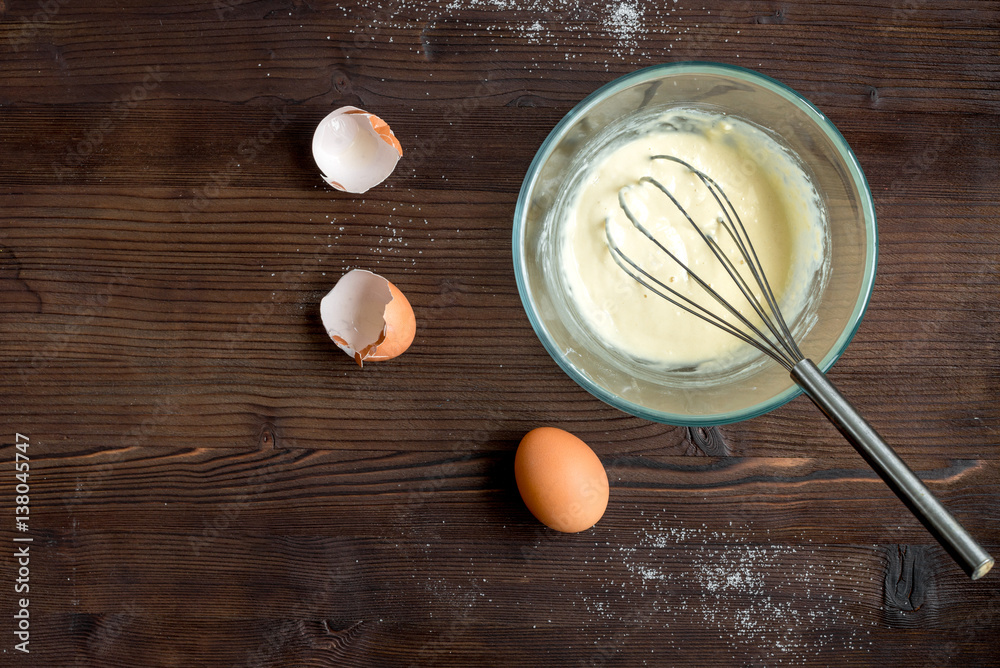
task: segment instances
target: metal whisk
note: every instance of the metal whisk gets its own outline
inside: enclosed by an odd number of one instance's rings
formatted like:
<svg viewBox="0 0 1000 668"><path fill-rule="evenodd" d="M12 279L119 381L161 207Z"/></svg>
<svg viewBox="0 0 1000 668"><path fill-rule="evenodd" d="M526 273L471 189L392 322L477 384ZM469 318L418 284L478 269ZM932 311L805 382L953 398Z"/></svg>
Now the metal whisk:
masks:
<svg viewBox="0 0 1000 668"><path fill-rule="evenodd" d="M631 224L670 258L733 319L728 319L672 288L626 254L615 240L608 222L604 225L608 247L616 263L631 277L651 292L752 346L782 365L805 393L951 554L973 580L980 578L992 568L994 560L973 538L826 377L813 362L802 354L783 316L742 220L723 190L713 179L684 160L668 155L655 155L652 159L671 161L691 171L705 186L723 212L717 222L723 232L710 234L694 220L675 195L657 179L646 175L638 181L658 188L693 228L722 265L759 321L744 315L672 252L634 215L625 198L626 187L619 192L619 204ZM716 239L724 232L730 238L749 275L749 281L723 250Z"/></svg>

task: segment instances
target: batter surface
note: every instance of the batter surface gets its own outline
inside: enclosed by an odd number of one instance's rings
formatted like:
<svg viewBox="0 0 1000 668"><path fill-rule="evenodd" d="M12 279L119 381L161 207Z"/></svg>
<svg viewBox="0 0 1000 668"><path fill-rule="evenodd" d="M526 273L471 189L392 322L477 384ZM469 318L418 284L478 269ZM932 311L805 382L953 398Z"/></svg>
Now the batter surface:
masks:
<svg viewBox="0 0 1000 668"><path fill-rule="evenodd" d="M585 170L560 236L560 269L579 314L604 343L644 362L679 368L710 362L721 363L752 352L746 344L649 291L625 274L609 253L607 234L638 264L684 296L734 321L696 282L692 276L642 234L627 218L619 202L619 191L633 214L670 252L753 321L753 311L697 231L665 194L651 184L639 184L641 177L652 176L670 191L700 228L717 243L743 272L747 269L732 240L721 224L724 211L699 178L685 166L652 156L673 155L711 176L724 189L744 224L786 318L792 319L801 310L811 278L821 267L823 241L820 209L815 189L791 155L768 135L747 123L695 110L677 110L664 117L654 130L605 151Z"/></svg>

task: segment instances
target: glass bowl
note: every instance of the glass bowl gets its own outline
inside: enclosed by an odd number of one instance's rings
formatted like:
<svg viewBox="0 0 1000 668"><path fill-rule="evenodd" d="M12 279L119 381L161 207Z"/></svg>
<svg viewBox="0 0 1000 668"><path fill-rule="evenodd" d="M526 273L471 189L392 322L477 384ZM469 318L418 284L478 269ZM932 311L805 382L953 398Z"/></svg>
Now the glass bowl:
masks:
<svg viewBox="0 0 1000 668"><path fill-rule="evenodd" d="M877 257L877 229L871 193L855 155L834 125L805 98L779 82L751 70L723 64L688 62L652 66L619 78L587 97L559 122L540 147L526 174L516 206L513 230L513 260L518 289L530 323L549 354L572 379L596 397L627 413L657 422L690 426L722 425L762 415L801 393L784 368L760 354L738 368L708 374L652 367L609 348L593 335L575 309L557 266L560 213L584 165L604 147L674 108L697 109L742 120L763 130L796 157L818 192L826 228L822 279L813 282L807 308L793 325L801 351L826 372L844 351L859 326L873 288Z"/></svg>

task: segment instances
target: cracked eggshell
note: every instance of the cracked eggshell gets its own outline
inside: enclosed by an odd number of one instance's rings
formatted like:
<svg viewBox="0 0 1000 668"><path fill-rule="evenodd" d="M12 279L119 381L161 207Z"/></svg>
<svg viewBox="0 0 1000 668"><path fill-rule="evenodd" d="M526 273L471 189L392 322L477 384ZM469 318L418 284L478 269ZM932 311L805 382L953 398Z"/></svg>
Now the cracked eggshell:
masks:
<svg viewBox="0 0 1000 668"><path fill-rule="evenodd" d="M320 306L322 322L330 338L362 367L364 361L379 361L391 359L403 353L412 344L416 329L414 311L405 296L388 280L369 271L355 269L340 278L334 287L322 300Z"/></svg>
<svg viewBox="0 0 1000 668"><path fill-rule="evenodd" d="M326 182L339 190L354 193L363 193L382 182L391 174L402 154L402 147L387 124L377 116L352 106L346 106L333 111L320 122L313 136L312 149L314 159Z"/></svg>

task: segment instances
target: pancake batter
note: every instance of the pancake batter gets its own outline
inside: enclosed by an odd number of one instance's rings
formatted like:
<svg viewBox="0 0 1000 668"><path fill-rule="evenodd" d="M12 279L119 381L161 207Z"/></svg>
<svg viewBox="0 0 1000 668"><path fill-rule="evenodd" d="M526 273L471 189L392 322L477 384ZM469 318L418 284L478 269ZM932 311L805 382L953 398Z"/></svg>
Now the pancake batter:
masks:
<svg viewBox="0 0 1000 668"><path fill-rule="evenodd" d="M703 239L664 194L651 184L636 185L643 176L652 176L665 186L709 237L714 238L735 264L745 271L745 264L721 223L723 210L695 174L685 167L653 156L664 154L676 156L709 175L722 187L740 216L784 314L791 322L802 308L811 279L821 267L823 242L822 219L816 190L792 156L766 133L741 121L694 110L674 110L661 119L654 130L605 150L584 173L561 231L559 261L563 279L582 319L606 344L644 362L685 369L711 360L720 365L753 352L737 338L700 320L641 286L616 264L606 244L608 232L626 254L673 289L733 322L735 318L723 310L682 268L633 226L618 203L620 189L631 212L665 247L745 315L756 321L751 308Z"/></svg>

